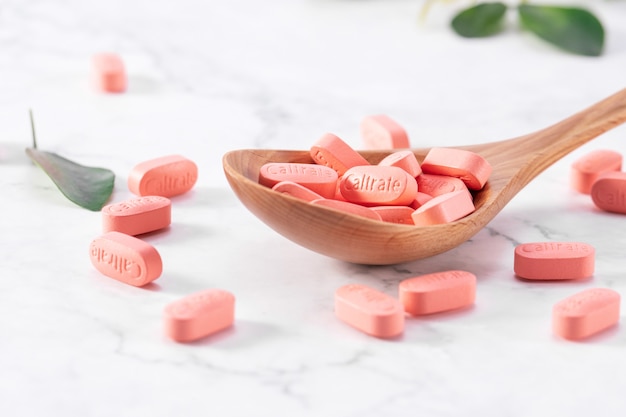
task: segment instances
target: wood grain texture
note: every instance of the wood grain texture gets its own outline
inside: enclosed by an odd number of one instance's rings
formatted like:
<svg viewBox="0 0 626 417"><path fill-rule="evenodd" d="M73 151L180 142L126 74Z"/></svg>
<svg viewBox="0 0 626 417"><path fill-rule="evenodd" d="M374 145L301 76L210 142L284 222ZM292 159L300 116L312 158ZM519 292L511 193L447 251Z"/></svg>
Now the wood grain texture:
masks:
<svg viewBox="0 0 626 417"><path fill-rule="evenodd" d="M229 152L223 156L223 168L228 181L235 194L249 210L277 232L296 243L324 255L350 262L375 265L392 264L426 258L449 250L468 240L492 220L517 193L541 172L570 152L626 120L626 88L586 109L554 125L530 134L503 141L460 147L482 155L493 167L492 175L483 189L474 194L475 212L452 223L423 227L386 223L362 218L325 207L319 207L259 185L258 174L260 167L267 162L292 162L313 163L308 151L244 149ZM391 151L360 151L370 163L376 164ZM413 149L420 163L429 149Z"/></svg>

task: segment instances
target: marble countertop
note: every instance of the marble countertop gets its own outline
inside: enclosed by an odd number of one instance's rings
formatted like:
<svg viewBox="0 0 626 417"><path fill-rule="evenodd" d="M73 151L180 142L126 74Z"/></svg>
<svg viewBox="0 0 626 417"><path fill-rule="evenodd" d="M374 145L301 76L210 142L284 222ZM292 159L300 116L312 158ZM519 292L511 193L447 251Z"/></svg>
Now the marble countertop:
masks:
<svg viewBox="0 0 626 417"><path fill-rule="evenodd" d="M220 159L227 151L240 148L306 149L325 132L334 132L359 149L358 124L365 115L384 113L406 126L413 147L478 143L518 136L555 123L626 86L626 1L587 1L608 29L605 54L597 59L564 54L518 30L512 13L508 31L492 39L468 40L455 36L446 24L460 3L435 5L424 24L417 22L422 1L273 0L109 2L12 0L0 2L0 187L3 191L0 244L0 414L4 416L446 416L623 416L626 411L626 331L623 324L582 343L567 342L551 333L551 307L557 301L583 289L601 285L626 295L626 217L597 211L589 198L569 189L569 172L572 161L593 149L611 149L626 153L626 127L616 128L569 154L534 180L487 227L462 246L431 258L392 266L366 266L345 263L299 247L263 224L239 202L224 178ZM201 171L194 191L173 199L173 224L168 230L145 237L163 256L164 274L148 288L134 288L100 275L89 262L88 245L101 231L101 215L71 204L23 152L31 142L28 108L34 112L39 147L86 165L109 167L117 174L113 201L132 197L125 182L134 164L173 152L194 159ZM402 279L447 269L465 269L478 276L477 300L473 309L407 320L404 336L394 341L368 337L335 319L332 293L344 283L365 283L393 296ZM596 273L584 282L524 283L513 276L513 248L521 242L582 240L596 247ZM164 337L161 312L167 303L205 288L224 288L237 296L235 327L198 342L180 345ZM91 55L109 50L122 55L129 74L129 91L117 95L98 93L89 84Z"/></svg>

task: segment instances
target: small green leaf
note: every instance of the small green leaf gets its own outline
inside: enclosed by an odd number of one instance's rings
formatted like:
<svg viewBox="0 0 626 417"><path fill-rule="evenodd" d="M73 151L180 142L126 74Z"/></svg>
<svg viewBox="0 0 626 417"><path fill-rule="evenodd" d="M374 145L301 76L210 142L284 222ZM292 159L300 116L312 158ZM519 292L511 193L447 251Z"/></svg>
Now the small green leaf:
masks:
<svg viewBox="0 0 626 417"><path fill-rule="evenodd" d="M451 25L455 32L461 36L470 38L491 36L501 31L503 27L504 17L507 9L506 5L500 2L493 2L489 3L482 3L468 8L458 13L452 20Z"/></svg>
<svg viewBox="0 0 626 417"><path fill-rule="evenodd" d="M89 167L78 164L51 152L43 151L27 147L26 152L29 157L46 172L62 193L71 201L84 208L94 211L99 211L106 203L112 193L115 176L113 172L105 168Z"/></svg>
<svg viewBox="0 0 626 417"><path fill-rule="evenodd" d="M544 40L567 51L580 55L591 56L598 56L602 53L604 41L604 29L600 21L591 13L584 9L574 7L542 6L523 4L518 7L519 16L522 27L530 31Z"/></svg>

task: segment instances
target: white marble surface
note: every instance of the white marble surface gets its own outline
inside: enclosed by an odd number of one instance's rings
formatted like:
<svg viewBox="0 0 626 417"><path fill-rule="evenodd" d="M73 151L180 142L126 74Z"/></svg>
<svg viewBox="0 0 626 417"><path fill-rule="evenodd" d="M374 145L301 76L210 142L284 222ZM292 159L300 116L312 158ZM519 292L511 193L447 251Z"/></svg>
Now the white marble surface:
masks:
<svg viewBox="0 0 626 417"><path fill-rule="evenodd" d="M626 86L626 1L578 1L593 7L607 27L606 54L596 59L560 53L514 28L494 39L467 41L454 36L445 23L460 4L436 6L424 25L416 24L421 1L256 0L127 2L4 0L0 4L0 187L3 191L0 244L0 415L5 416L543 416L623 416L626 411L626 330L623 325L583 343L565 342L551 335L551 306L562 298L592 285L613 288L626 296L626 217L596 211L588 197L575 194L568 186L569 165L577 157L597 147L626 152L626 127L615 129L564 158L531 183L487 228L459 248L429 259L394 266L370 267L343 263L299 247L268 228L245 209L230 190L222 173L221 156L229 150L246 147L305 149L324 132L331 130L359 148L358 123L365 114L386 113L406 126L414 146L449 145L489 141L516 136L549 125ZM109 167L117 173L114 201L130 197L125 178L137 162L171 153L185 154L200 165L200 179L192 193L174 200L173 225L168 231L146 237L164 257L164 275L148 288L134 288L102 276L91 266L87 253L89 242L100 233L100 214L81 209L64 199L47 177L27 159L22 149L31 143L27 109L34 111L40 148L53 151L84 164ZM364 283L394 295L398 282L413 275L454 268L470 270L478 276L477 303L471 310L408 320L404 337L390 342L368 337L339 322L333 315L333 291L345 283ZM513 277L513 247L518 243L541 240L582 240L597 247L596 275L585 282L528 284ZM191 292L214 287L230 290L237 296L236 326L201 342L181 346L164 338L160 315L165 304ZM90 55L104 51L116 51L126 60L131 89L121 96L94 92L88 84Z"/></svg>

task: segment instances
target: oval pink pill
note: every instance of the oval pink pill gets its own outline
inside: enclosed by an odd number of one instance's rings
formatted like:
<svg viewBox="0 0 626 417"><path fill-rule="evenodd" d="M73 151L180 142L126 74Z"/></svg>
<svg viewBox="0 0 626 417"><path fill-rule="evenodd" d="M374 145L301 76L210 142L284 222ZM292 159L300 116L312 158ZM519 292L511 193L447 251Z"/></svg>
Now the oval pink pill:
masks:
<svg viewBox="0 0 626 417"><path fill-rule="evenodd" d="M297 183L290 181L281 181L273 186L272 189L275 191L283 193L309 202L318 199L322 199L323 197L315 192Z"/></svg>
<svg viewBox="0 0 626 417"><path fill-rule="evenodd" d="M399 301L392 297L365 285L355 284L351 284L340 287L335 293L335 314L340 320L365 333L380 338L390 338L400 335L404 329L404 311Z"/></svg>
<svg viewBox="0 0 626 417"><path fill-rule="evenodd" d="M159 196L146 196L108 205L102 208L103 232L116 231L130 235L137 235L162 229L168 227L171 223L171 202L168 198Z"/></svg>
<svg viewBox="0 0 626 417"><path fill-rule="evenodd" d="M234 321L235 301L234 295L227 291L218 289L208 289L182 298L167 305L164 310L164 325L166 335L177 342L190 342L203 338L232 326Z"/></svg>
<svg viewBox="0 0 626 417"><path fill-rule="evenodd" d="M416 209L412 215L413 223L417 226L426 226L451 222L459 219L473 212L475 209L471 195L467 190L462 190L444 194L434 197Z"/></svg>
<svg viewBox="0 0 626 417"><path fill-rule="evenodd" d="M578 159L572 164L570 178L570 183L573 189L584 194L590 194L592 186L601 173L613 171L621 171L622 165L622 155L618 152L610 150L595 150L590 152Z"/></svg>
<svg viewBox="0 0 626 417"><path fill-rule="evenodd" d="M399 296L406 312L412 315L425 315L463 308L471 305L475 302L476 284L476 276L470 272L459 270L451 270L414 277L404 280L399 285Z"/></svg>
<svg viewBox="0 0 626 417"><path fill-rule="evenodd" d="M338 176L337 172L331 168L321 165L302 163L267 163L260 167L259 176L259 183L270 188L283 181L291 181L299 184L311 190L325 198L332 198L335 193Z"/></svg>
<svg viewBox="0 0 626 417"><path fill-rule="evenodd" d="M310 155L315 163L334 169L341 177L347 169L355 166L366 165L370 165L368 161L339 137L331 133L326 133L310 148Z"/></svg>
<svg viewBox="0 0 626 417"><path fill-rule="evenodd" d="M92 81L94 85L97 89L105 92L118 93L124 92L127 87L127 77L124 64L121 58L117 54L111 53L101 53L94 56L92 59L93 68Z"/></svg>
<svg viewBox="0 0 626 417"><path fill-rule="evenodd" d="M131 192L137 195L142 196L154 195L166 197L171 197L185 193L191 190L197 181L198 175L198 168L194 162L180 155L170 155L157 158L143 162L137 165L132 169L128 179L128 186Z"/></svg>
<svg viewBox="0 0 626 417"><path fill-rule="evenodd" d="M605 211L623 214L626 214L626 172L605 172L599 176L593 184L590 192L593 203L599 208Z"/></svg>
<svg viewBox="0 0 626 417"><path fill-rule="evenodd" d="M587 338L617 324L620 316L620 294L612 290L603 288L593 288L582 291L555 304L553 308L553 329L554 333L566 339L573 340L578 340Z"/></svg>
<svg viewBox="0 0 626 417"><path fill-rule="evenodd" d="M406 148L410 147L408 135L402 126L388 116L384 115L373 115L364 118L360 125L360 130L366 149L388 149Z"/></svg>
<svg viewBox="0 0 626 417"><path fill-rule="evenodd" d="M422 172L429 174L446 175L459 178L466 184L467 188L474 190L481 189L487 181L492 172L492 168L485 158L473 152L465 150L449 148L432 148L421 163Z"/></svg>
<svg viewBox="0 0 626 417"><path fill-rule="evenodd" d="M521 278L532 280L568 280L588 278L593 275L595 262L595 250L591 245L579 242L532 242L518 245L515 249L514 256L514 273Z"/></svg>
<svg viewBox="0 0 626 417"><path fill-rule="evenodd" d="M110 231L91 241L89 253L92 264L100 273L117 280L138 287L143 286L157 279L162 274L162 262L158 251L151 245L137 238L115 231Z"/></svg>
<svg viewBox="0 0 626 417"><path fill-rule="evenodd" d="M390 166L384 166L372 165L370 166L359 166L348 169L340 180L340 191L342 195L346 200L354 203L373 206L380 205L408 205L412 203L416 196L417 192L417 181L401 168Z"/></svg>
<svg viewBox="0 0 626 417"><path fill-rule="evenodd" d="M422 173L422 171L419 163L413 152L408 150L402 151L397 151L387 156L380 161L377 165L384 166L395 166L403 169L413 177L416 177Z"/></svg>
<svg viewBox="0 0 626 417"><path fill-rule="evenodd" d="M419 192L435 197L447 193L464 190L470 193L464 182L460 179L455 177L422 173L416 178Z"/></svg>

